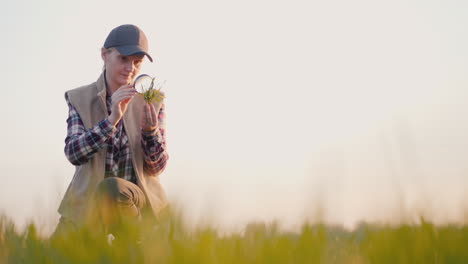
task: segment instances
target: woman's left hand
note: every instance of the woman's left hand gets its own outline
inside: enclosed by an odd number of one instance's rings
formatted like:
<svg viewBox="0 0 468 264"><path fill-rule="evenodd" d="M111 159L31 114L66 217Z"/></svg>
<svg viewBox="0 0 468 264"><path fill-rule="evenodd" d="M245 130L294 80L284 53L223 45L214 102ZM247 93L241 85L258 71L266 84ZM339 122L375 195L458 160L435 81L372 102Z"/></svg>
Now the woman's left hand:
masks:
<svg viewBox="0 0 468 264"><path fill-rule="evenodd" d="M158 129L158 113L157 113L154 105L152 104L148 104L148 103L144 105L144 106L141 123L142 130L146 132L150 132L155 130Z"/></svg>

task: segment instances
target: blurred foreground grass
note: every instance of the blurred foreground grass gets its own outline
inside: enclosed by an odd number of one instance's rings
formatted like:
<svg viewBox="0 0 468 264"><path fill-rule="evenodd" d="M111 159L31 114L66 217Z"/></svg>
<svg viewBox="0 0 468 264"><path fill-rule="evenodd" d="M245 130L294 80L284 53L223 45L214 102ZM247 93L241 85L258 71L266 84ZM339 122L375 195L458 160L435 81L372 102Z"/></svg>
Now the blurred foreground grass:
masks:
<svg viewBox="0 0 468 264"><path fill-rule="evenodd" d="M348 231L343 228L321 224L304 224L300 232L296 233L281 231L278 224L251 223L242 232L222 235L210 226L189 229L182 224L181 218L173 213L157 227L151 226L145 227L141 235L135 238L132 226L122 229L110 247L105 236L95 236L86 231L77 232L64 239L51 239L39 235L33 223L21 231L17 231L13 222L4 216L0 217L0 263L357 263L468 263L468 226L436 226L422 219L419 224L393 226L362 224L352 231Z"/></svg>

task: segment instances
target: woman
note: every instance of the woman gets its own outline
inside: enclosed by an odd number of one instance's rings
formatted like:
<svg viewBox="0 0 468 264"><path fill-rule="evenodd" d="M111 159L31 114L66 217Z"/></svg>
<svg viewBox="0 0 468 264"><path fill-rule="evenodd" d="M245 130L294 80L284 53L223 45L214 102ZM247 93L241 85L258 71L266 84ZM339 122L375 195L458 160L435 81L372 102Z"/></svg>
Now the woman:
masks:
<svg viewBox="0 0 468 264"><path fill-rule="evenodd" d="M132 84L139 71L145 56L152 62L152 58L148 53L148 45L146 35L136 25L121 25L110 32L101 51L101 55L104 62L104 70L96 82L66 92L65 97L69 107L68 128L65 143L65 153L69 161L76 166L76 171L59 208L61 218L55 233L80 228L88 224L92 226L101 226L105 232L112 232L112 228L124 219L138 222L141 218L152 219L167 205L165 194L160 184L158 176L165 168L168 157L166 150L164 123L164 106L162 102L147 104L134 88Z"/></svg>

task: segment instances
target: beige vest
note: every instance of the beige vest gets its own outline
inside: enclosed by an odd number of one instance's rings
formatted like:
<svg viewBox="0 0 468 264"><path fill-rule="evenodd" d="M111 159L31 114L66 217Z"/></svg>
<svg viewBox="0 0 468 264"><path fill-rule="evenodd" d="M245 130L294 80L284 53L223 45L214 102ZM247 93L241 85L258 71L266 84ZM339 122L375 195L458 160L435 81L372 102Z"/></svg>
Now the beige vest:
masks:
<svg viewBox="0 0 468 264"><path fill-rule="evenodd" d="M76 170L72 180L65 194L58 211L63 216L79 225L83 224L88 218L92 209L92 196L98 183L104 179L105 167L106 148L102 148L96 153L92 157L88 162L80 166L76 166ZM163 189L159 181L159 175L150 175L145 172L143 168L143 153L141 145L141 133L140 120L142 112L142 108L145 103L142 96L136 95L129 103L127 110L123 117L123 123L129 139L133 165L138 182L138 186L142 189L150 206L155 216L167 205L167 200ZM89 129L108 116L106 104L105 100L106 96L106 90L104 76L102 73L97 81L89 85L80 87L66 92L70 102L77 110L86 129ZM158 103L155 104L156 109L160 109Z"/></svg>

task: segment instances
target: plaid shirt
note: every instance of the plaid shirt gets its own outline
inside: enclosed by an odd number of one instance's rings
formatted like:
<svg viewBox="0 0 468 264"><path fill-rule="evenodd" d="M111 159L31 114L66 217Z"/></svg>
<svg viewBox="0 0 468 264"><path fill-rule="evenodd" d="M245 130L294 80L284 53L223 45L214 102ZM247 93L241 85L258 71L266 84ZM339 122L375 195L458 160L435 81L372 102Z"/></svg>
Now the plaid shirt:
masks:
<svg viewBox="0 0 468 264"><path fill-rule="evenodd" d="M87 131L79 115L66 96L66 100L69 108L69 115L67 119L67 136L65 140L65 154L67 158L72 164L77 166L85 163L98 151L102 148L107 148L105 166L105 177L118 177L137 183L136 177L131 158L131 150L129 146L129 140L121 119L114 128L107 117L92 128ZM142 138L141 142L144 155L144 169L149 174L156 174L164 170L168 157L166 150L164 122L165 117L164 110L163 104L158 115L159 130L151 132L142 132ZM111 97L107 96L106 101L108 112L110 115Z"/></svg>

